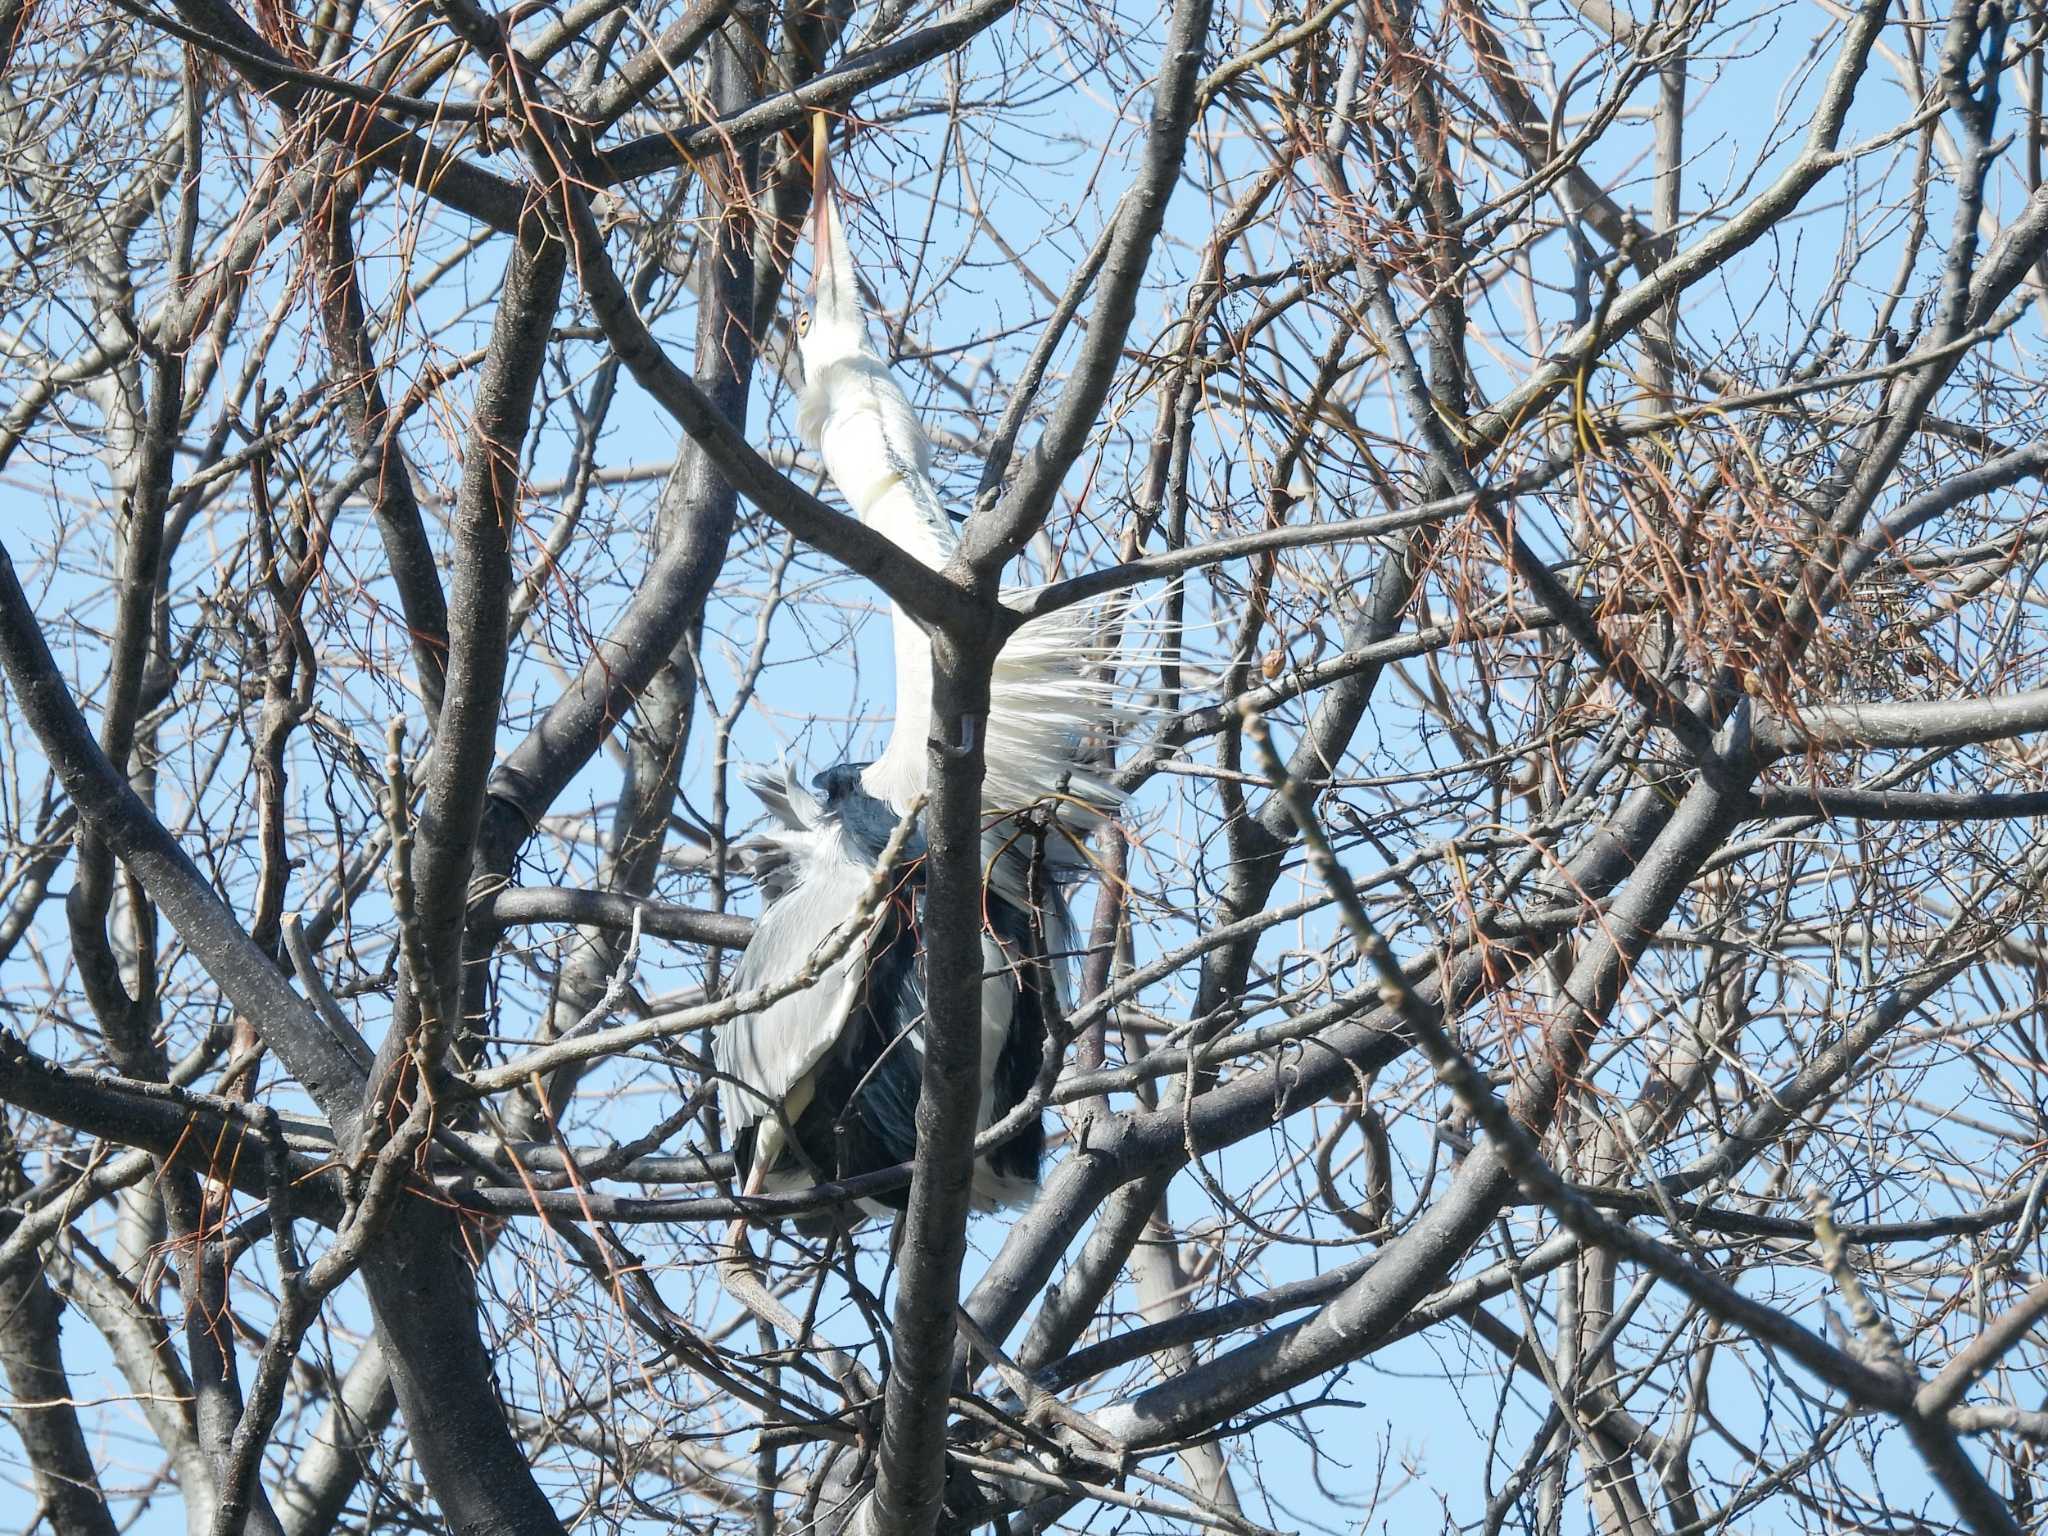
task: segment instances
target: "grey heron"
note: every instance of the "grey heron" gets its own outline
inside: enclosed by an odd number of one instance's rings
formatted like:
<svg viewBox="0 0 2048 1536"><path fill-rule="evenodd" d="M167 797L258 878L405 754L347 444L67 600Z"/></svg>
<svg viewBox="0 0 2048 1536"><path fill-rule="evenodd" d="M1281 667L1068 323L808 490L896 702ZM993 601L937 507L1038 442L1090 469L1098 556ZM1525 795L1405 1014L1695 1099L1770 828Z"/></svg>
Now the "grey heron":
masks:
<svg viewBox="0 0 2048 1536"><path fill-rule="evenodd" d="M1120 714L1109 646L1094 639L1099 617L1064 609L1020 627L995 662L986 738L981 1127L985 1130L1017 1107L1041 1069L1049 1020L1064 1006L1073 929L1060 882L1083 865L1081 840L1116 808L1117 795L1082 764L1089 740ZM922 839L913 833L885 875L886 896L864 934L808 986L715 1032L722 1115L748 1190L784 1191L906 1163L915 1151L924 1021ZM792 772L748 781L777 820L761 862L762 916L731 980L738 993L799 978L821 944L861 908L898 822L924 793L931 704L929 640L913 618L891 606L896 714L886 743L874 761L831 766L803 787ZM831 184L822 127L815 140L811 299L797 327L804 379L798 426L847 504L866 523L926 565L943 567L957 541L932 477L932 449L903 390L870 344L860 290ZM1036 1189L1045 1132L1038 1115L976 1161L973 1188L978 1209L1025 1203ZM904 1203L901 1192L862 1204L871 1214ZM1029 833L1022 814L1032 806L1056 805Z"/></svg>

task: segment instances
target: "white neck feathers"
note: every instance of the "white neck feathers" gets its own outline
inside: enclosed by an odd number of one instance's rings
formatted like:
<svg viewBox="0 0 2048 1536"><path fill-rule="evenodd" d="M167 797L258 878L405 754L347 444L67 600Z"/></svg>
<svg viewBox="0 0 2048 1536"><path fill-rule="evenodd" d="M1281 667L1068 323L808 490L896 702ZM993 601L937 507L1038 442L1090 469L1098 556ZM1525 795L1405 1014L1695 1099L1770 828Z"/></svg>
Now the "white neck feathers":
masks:
<svg viewBox="0 0 2048 1536"><path fill-rule="evenodd" d="M1050 793L1065 793L1070 822L1083 834L1118 798L1112 789L1077 768L1076 758L1090 738L1122 714L1112 658L1097 637L1098 614L1068 608L1026 625L1008 641L992 673L983 802L991 814L1019 809ZM818 449L831 479L862 521L928 567L943 568L958 545L932 480L930 447L902 391L881 360L863 348L824 357L814 328L798 426ZM884 751L861 775L866 791L901 813L927 787L931 708L930 642L914 619L891 606L897 713Z"/></svg>
<svg viewBox="0 0 2048 1536"><path fill-rule="evenodd" d="M934 570L948 562L957 543L932 483L929 447L902 392L877 358L859 354L835 359L808 378L800 413L800 430L817 445L831 478L864 523ZM901 812L926 785L926 743L930 733L930 647L923 630L907 614L891 606L897 708L894 725L884 752L862 776L866 790Z"/></svg>

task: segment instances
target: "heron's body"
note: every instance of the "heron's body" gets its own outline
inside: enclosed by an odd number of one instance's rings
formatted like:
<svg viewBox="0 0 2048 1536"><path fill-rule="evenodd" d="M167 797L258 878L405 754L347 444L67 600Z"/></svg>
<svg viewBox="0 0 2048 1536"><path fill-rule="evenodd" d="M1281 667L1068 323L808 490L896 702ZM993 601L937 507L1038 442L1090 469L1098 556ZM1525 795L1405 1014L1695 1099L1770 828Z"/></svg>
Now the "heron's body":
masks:
<svg viewBox="0 0 2048 1536"><path fill-rule="evenodd" d="M1058 877L1080 866L1079 843L1116 800L1079 762L1087 741L1112 711L1088 621L1064 611L1021 628L998 658L991 681L983 803L986 816L980 1118L984 1130L1014 1110L1040 1072L1052 1010L1064 1007L1072 931ZM905 1163L913 1157L925 1018L922 842L913 834L886 878L887 898L845 955L804 988L716 1033L723 1115L744 1176L755 1189L786 1190ZM927 785L931 657L928 638L910 616L892 608L897 712L887 745L873 763L840 765L816 776L814 796L788 776L754 785L782 826L769 836L765 910L732 982L740 992L799 978L821 945L861 911L897 822ZM869 346L849 254L827 181L819 177L813 308L801 343L806 383L798 423L845 500L865 523L934 569L950 559L956 540L933 481L931 448L899 384ZM975 1162L975 1201L981 1208L1021 1203L1035 1191L1045 1131L1036 1115ZM1058 796L1062 823L1044 837L1025 831L1014 813ZM901 1191L867 1207L901 1207Z"/></svg>
<svg viewBox="0 0 2048 1536"><path fill-rule="evenodd" d="M721 1076L721 1105L744 1182L759 1165L758 1189L777 1193L909 1162L914 1151L926 1001L922 962L924 884L921 841L912 837L890 871L885 902L843 957L821 971L817 982L714 1034L714 1063ZM816 776L816 796L788 780L756 782L757 790L784 824L766 839L768 904L732 979L742 993L792 979L825 941L859 913L897 817L859 785L869 765L840 765ZM1021 852L1008 851L985 897L981 1129L1015 1107L1040 1072L1048 1014L1043 988L1060 984L1058 955L1034 964L1041 930L1048 952L1071 942L1064 901L1050 894L1035 925L1017 881L1030 879ZM1035 1188L1044 1127L1035 1117L976 1164L974 1194L980 1209L1022 1203ZM902 1205L899 1191L863 1202L870 1213Z"/></svg>

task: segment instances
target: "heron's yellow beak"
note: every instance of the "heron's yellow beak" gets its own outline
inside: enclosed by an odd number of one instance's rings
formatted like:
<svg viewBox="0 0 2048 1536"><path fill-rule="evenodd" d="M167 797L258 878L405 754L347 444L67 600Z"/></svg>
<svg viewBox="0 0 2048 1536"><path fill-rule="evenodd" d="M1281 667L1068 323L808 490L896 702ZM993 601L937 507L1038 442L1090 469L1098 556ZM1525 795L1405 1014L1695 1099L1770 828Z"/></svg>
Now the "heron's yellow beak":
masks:
<svg viewBox="0 0 2048 1536"><path fill-rule="evenodd" d="M816 111L812 116L813 195L812 232L814 254L811 267L810 290L814 296L819 292L831 263L831 222L828 209L832 186L832 179L829 158L829 119L825 113Z"/></svg>

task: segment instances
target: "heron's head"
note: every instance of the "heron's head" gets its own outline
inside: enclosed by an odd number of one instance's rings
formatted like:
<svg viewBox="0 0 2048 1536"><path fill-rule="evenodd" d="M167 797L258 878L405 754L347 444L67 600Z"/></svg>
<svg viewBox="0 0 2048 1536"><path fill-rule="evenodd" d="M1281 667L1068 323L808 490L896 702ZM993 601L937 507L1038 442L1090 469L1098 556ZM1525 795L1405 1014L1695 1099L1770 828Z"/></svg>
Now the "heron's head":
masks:
<svg viewBox="0 0 2048 1536"><path fill-rule="evenodd" d="M892 808L869 792L862 778L870 763L841 763L814 775L812 784L825 821L836 824L846 845L866 862L878 861L893 835L897 818ZM916 830L907 841L902 853L913 859L923 857L925 846L921 830Z"/></svg>
<svg viewBox="0 0 2048 1536"><path fill-rule="evenodd" d="M834 765L815 774L810 782L820 804L827 813L837 813L849 804L871 799L863 790L861 773L869 764L862 762L847 762Z"/></svg>
<svg viewBox="0 0 2048 1536"><path fill-rule="evenodd" d="M832 189L826 117L821 112L813 119L814 204L812 226L812 273L808 304L798 318L799 345L807 381L815 380L829 364L867 351L866 325L852 259Z"/></svg>

